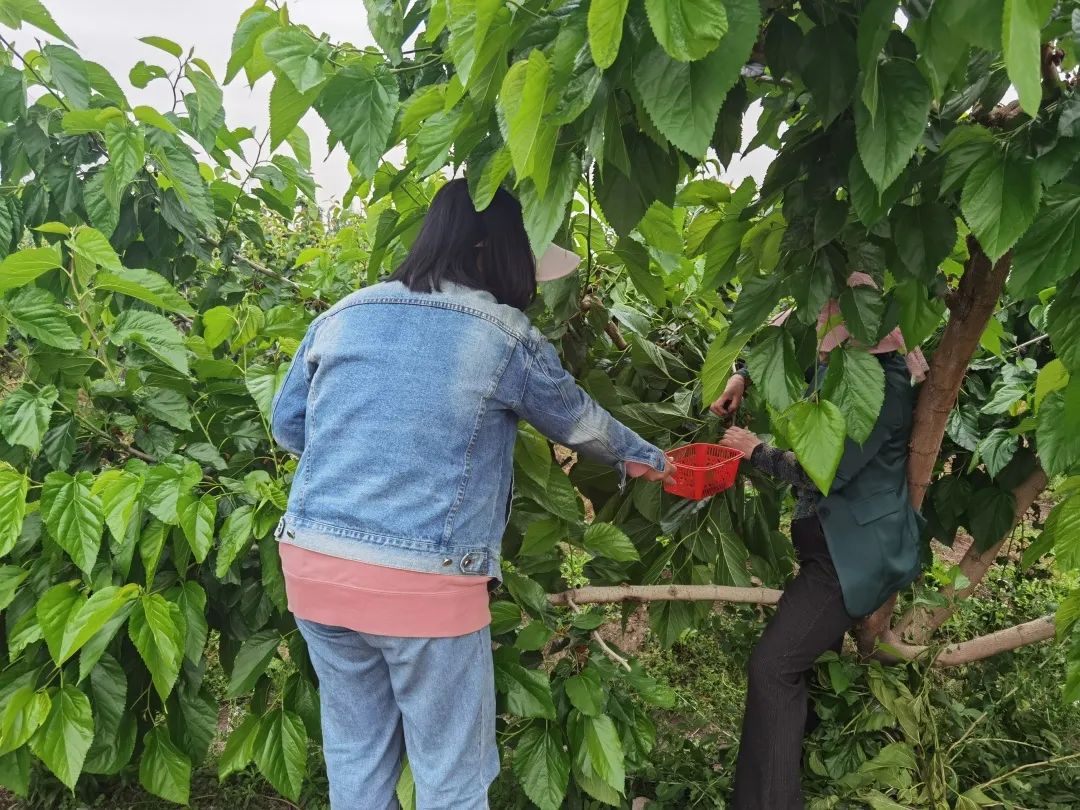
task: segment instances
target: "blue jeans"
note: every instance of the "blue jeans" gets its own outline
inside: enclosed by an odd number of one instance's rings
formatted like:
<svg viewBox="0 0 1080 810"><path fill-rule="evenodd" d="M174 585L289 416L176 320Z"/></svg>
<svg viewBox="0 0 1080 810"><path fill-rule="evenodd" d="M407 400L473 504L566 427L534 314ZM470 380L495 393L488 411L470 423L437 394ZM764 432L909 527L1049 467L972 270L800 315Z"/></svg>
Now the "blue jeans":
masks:
<svg viewBox="0 0 1080 810"><path fill-rule="evenodd" d="M495 692L489 628L466 635L446 638L407 638L372 635L297 619L297 624L306 641L319 681L324 749L332 810L396 810L395 788L403 766L403 754L407 752L416 788L416 810L487 810L487 790L500 771L495 736Z"/></svg>

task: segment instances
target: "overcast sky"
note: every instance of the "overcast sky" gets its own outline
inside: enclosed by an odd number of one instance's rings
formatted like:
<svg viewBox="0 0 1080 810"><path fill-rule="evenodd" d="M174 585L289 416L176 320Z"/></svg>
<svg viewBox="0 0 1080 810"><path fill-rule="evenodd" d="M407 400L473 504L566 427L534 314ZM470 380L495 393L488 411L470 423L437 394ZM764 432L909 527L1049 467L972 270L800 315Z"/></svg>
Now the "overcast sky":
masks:
<svg viewBox="0 0 1080 810"><path fill-rule="evenodd" d="M247 0L43 0L60 26L75 42L82 57L104 65L120 83L132 104L146 104L166 109L172 106L171 90L165 81L152 82L145 90L134 90L128 80L128 72L140 60L172 68L172 57L137 40L150 34L167 37L187 48L194 45L196 54L209 62L221 81L230 54L232 33L241 14L251 3ZM374 44L368 29L362 0L289 0L291 20L308 25L315 33L328 33L333 41L347 41L359 46ZM312 142L313 171L320 188L319 201L340 200L348 186L347 158L340 146L327 157L325 127L315 112L309 112L302 123ZM252 89L248 88L242 74L224 89L224 103L229 127L250 126L262 133L268 125L268 98L272 80L266 76ZM723 179L736 184L749 174L760 182L771 156L767 149L759 149L743 161L737 157ZM35 47L34 38L48 39L36 30L25 28L13 36L20 50ZM744 124L744 145L754 134L755 116L748 116Z"/></svg>

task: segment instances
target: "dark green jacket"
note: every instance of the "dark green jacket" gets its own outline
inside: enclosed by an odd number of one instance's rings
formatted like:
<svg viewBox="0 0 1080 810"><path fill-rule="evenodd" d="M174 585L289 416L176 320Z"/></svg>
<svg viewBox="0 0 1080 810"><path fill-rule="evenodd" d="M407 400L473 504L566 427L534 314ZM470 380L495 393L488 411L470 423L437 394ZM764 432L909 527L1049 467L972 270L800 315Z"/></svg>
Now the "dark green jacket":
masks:
<svg viewBox="0 0 1080 810"><path fill-rule="evenodd" d="M884 603L889 596L912 583L920 571L920 537L924 520L910 504L906 470L915 396L906 364L901 356L894 354L881 358L886 377L884 403L876 424L862 447L849 438L830 492L818 502L817 511L840 582L847 612L856 618L868 615Z"/></svg>

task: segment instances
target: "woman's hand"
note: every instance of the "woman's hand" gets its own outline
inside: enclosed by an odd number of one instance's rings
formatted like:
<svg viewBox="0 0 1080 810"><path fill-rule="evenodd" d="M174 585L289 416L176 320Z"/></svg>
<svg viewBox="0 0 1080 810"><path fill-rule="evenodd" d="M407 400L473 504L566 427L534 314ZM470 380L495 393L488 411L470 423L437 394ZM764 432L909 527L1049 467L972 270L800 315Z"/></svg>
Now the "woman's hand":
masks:
<svg viewBox="0 0 1080 810"><path fill-rule="evenodd" d="M635 462L627 462L625 466L627 475L632 478L643 478L648 481L653 482L671 483L674 481L675 469L675 463L667 458L665 469L661 471L655 469L646 464Z"/></svg>
<svg viewBox="0 0 1080 810"><path fill-rule="evenodd" d="M740 451L745 458L749 459L756 447L763 443L761 439L751 431L738 427L733 427L726 430L719 443L723 446Z"/></svg>
<svg viewBox="0 0 1080 810"><path fill-rule="evenodd" d="M710 407L710 411L718 417L728 416L736 412L740 406L744 396L746 384L744 377L739 374L735 374L728 381L722 394Z"/></svg>

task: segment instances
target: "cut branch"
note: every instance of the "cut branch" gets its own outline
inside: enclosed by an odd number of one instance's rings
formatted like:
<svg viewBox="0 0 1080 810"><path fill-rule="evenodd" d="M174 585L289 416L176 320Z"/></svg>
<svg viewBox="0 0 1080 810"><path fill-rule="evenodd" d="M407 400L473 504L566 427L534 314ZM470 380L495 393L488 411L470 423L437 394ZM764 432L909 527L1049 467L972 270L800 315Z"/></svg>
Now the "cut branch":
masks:
<svg viewBox="0 0 1080 810"><path fill-rule="evenodd" d="M576 608L582 604L643 603L661 601L705 601L768 605L777 603L783 592L777 589L710 585L659 585L645 586L620 585L616 586L590 586L548 595L550 604ZM946 647L932 661L934 667L951 667L967 664L1024 646L1051 639L1055 634L1054 616L1045 617ZM893 662L915 660L935 654L940 648L903 643L890 630L882 634L881 644L875 656L880 659Z"/></svg>
<svg viewBox="0 0 1080 810"><path fill-rule="evenodd" d="M957 572L963 575L968 584L958 589L951 584L941 589L941 595L947 603L934 609L919 608L909 611L894 626L895 633L902 636L906 633L915 644L925 644L936 630L944 624L956 611L959 601L971 595L996 560L1002 548L1048 483L1047 474L1038 466L1012 493L1015 500L1015 513L1011 530L989 549L980 552L973 542L961 560L955 567L952 578L955 582Z"/></svg>
<svg viewBox="0 0 1080 810"><path fill-rule="evenodd" d="M765 588L706 585L620 585L616 586L590 586L548 595L550 603L554 605L585 604L606 604L628 602L643 603L661 601L720 601L724 602L767 605L776 604L782 594L781 590Z"/></svg>
<svg viewBox="0 0 1080 810"><path fill-rule="evenodd" d="M944 668L965 665L1025 646L1051 639L1055 636L1054 616L1048 615L1037 619L962 642L948 645L932 661L933 667ZM884 661L915 660L933 653L937 648L930 646L906 644L890 632L883 635L878 657Z"/></svg>

